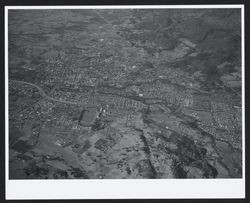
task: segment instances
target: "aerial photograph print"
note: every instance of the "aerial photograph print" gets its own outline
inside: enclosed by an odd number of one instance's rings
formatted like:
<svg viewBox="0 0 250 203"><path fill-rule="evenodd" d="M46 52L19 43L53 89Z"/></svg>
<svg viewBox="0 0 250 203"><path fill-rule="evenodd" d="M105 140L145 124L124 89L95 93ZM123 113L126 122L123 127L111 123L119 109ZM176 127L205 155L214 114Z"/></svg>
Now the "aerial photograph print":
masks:
<svg viewBox="0 0 250 203"><path fill-rule="evenodd" d="M242 135L242 27L241 8L166 8L72 9L14 9L8 9L8 88L8 172L10 180L45 179L204 179L243 178Z"/></svg>

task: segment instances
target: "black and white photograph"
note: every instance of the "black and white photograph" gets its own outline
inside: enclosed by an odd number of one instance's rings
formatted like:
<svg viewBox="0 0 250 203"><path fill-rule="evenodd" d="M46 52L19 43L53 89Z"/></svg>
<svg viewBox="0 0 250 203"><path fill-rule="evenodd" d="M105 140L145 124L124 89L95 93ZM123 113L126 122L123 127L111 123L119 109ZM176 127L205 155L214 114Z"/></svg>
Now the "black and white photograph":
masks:
<svg viewBox="0 0 250 203"><path fill-rule="evenodd" d="M195 179L242 179L244 175L243 98L243 77L242 8L204 8L177 8L162 7L100 8L8 8L7 13L8 56L7 76L8 108L7 162L8 166L8 180L57 180L68 179L77 181L90 179L98 181L126 179L130 180L141 179L187 179L191 181Z"/></svg>

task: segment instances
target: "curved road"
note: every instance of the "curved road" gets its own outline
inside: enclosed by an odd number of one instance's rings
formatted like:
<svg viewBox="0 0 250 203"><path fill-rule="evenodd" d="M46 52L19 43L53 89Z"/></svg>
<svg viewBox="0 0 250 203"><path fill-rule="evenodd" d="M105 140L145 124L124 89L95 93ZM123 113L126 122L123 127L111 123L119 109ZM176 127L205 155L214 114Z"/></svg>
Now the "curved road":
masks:
<svg viewBox="0 0 250 203"><path fill-rule="evenodd" d="M68 101L66 100L56 99L47 95L43 89L37 85L29 82L22 81L10 79L9 81L16 83L29 85L37 89L42 97L43 97L49 100L56 102L64 103L65 104L74 105L83 106L83 103L77 102ZM144 100L148 100L155 99L162 100L162 98L154 97L156 98L150 98L130 96L125 96L121 94L117 93L118 94L107 92L99 91L97 92L103 94L108 95L112 95L122 97L129 99L135 100L136 101L141 102L146 105L148 105L148 103ZM157 80L146 82L145 81L145 84L152 83L153 83L159 80L161 81L165 79L155 79ZM129 86L131 86L131 84L127 84L129 85L125 85L124 87L116 88L114 89L124 89ZM138 83L134 83L133 85L138 85ZM114 87L107 86L105 87L112 88ZM176 85L172 83L171 83L169 84ZM143 81L142 84L144 84L144 83Z"/></svg>
<svg viewBox="0 0 250 203"><path fill-rule="evenodd" d="M32 83L22 81L14 80L8 80L15 83L16 83L29 85L35 88L39 91L40 95L49 100L62 103L73 105L83 105L80 103L74 102L62 100L56 99L47 95L42 88Z"/></svg>

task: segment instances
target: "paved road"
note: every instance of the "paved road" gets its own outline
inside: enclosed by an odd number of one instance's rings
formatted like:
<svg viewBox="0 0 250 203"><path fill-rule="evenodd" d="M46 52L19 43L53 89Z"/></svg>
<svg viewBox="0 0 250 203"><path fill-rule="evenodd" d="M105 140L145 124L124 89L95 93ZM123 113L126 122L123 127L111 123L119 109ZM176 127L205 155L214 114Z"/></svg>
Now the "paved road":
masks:
<svg viewBox="0 0 250 203"><path fill-rule="evenodd" d="M31 86L37 89L42 97L43 97L49 100L62 103L66 104L75 105L82 105L82 103L68 101L56 99L47 95L42 88L32 83L28 82L21 81L15 80L8 80L11 82L22 84L30 85Z"/></svg>
<svg viewBox="0 0 250 203"><path fill-rule="evenodd" d="M10 79L9 81L12 82L20 84L23 84L31 86L37 89L42 97L43 97L49 100L56 102L58 102L71 105L86 106L86 105L82 104L84 103L78 102L74 102L65 100L57 99L54 98L49 96L50 95L47 95L43 89L37 85L29 82L22 81ZM103 94L109 95L113 95L122 97L126 98L131 99L142 102L143 104L142 98L136 99L134 99L128 96L126 97L122 95L109 93L101 92ZM88 107L96 107L93 105L88 105Z"/></svg>

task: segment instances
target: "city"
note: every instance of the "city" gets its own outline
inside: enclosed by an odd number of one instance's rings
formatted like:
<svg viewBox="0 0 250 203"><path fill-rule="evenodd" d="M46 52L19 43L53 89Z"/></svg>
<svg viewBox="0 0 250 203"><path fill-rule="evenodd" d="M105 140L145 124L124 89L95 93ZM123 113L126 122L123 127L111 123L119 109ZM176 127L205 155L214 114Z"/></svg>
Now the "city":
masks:
<svg viewBox="0 0 250 203"><path fill-rule="evenodd" d="M108 9L42 10L9 10L9 17L9 157L9 179L109 179L218 178L242 178L242 160L241 51L241 26L240 9Z"/></svg>

